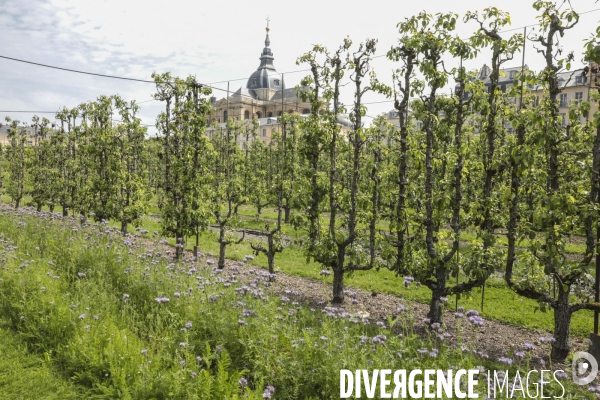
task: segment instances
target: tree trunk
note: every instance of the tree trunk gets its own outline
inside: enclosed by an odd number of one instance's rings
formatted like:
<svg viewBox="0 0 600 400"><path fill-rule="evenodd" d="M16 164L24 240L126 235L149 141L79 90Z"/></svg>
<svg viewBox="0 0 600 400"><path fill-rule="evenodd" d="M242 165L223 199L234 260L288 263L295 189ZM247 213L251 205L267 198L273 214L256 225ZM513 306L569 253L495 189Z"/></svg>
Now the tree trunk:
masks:
<svg viewBox="0 0 600 400"><path fill-rule="evenodd" d="M223 241L221 243L220 241L219 258L218 265L218 269L222 269L221 270L225 268L225 259L226 249L227 243Z"/></svg>
<svg viewBox="0 0 600 400"><path fill-rule="evenodd" d="M52 213L54 212L54 204L49 204L49 212Z"/></svg>
<svg viewBox="0 0 600 400"><path fill-rule="evenodd" d="M64 206L63 205L62 212L62 216L64 217L68 217L68 208Z"/></svg>
<svg viewBox="0 0 600 400"><path fill-rule="evenodd" d="M555 322L554 333L554 337L555 341L552 345L552 351L551 355L553 361L564 361L569 354L571 349L569 337L570 335L570 325L572 314L569 304L569 291L565 291L559 288L559 297L557 302L557 306L554 311L554 318Z"/></svg>
<svg viewBox="0 0 600 400"><path fill-rule="evenodd" d="M429 320L430 318L430 324L434 323L438 323L442 324L443 320L443 304L441 298L444 294L446 283L446 277L444 269L441 267L436 267L436 282L435 287L431 287L432 293L430 304L430 309L428 315Z"/></svg>
<svg viewBox="0 0 600 400"><path fill-rule="evenodd" d="M39 202L37 204L36 210L37 212L41 212L42 210L42 204L43 203Z"/></svg>
<svg viewBox="0 0 600 400"><path fill-rule="evenodd" d="M266 255L267 255L268 263L269 273L273 274L274 272L274 264L275 254L272 252L267 252Z"/></svg>
<svg viewBox="0 0 600 400"><path fill-rule="evenodd" d="M344 279L343 270L340 266L333 267L333 296L332 303L336 304L340 304L344 302Z"/></svg>
<svg viewBox="0 0 600 400"><path fill-rule="evenodd" d="M125 221L121 221L121 232L124 236L125 235L128 233L128 223Z"/></svg>
<svg viewBox="0 0 600 400"><path fill-rule="evenodd" d="M185 239L178 234L176 240L176 260L180 260L183 258L185 242Z"/></svg>
<svg viewBox="0 0 600 400"><path fill-rule="evenodd" d="M18 209L20 205L20 200L22 199L18 198L16 199L15 200L15 209Z"/></svg>
<svg viewBox="0 0 600 400"><path fill-rule="evenodd" d="M284 209L284 221L285 223L289 223L290 221L290 215L291 207L287 206L285 206Z"/></svg>

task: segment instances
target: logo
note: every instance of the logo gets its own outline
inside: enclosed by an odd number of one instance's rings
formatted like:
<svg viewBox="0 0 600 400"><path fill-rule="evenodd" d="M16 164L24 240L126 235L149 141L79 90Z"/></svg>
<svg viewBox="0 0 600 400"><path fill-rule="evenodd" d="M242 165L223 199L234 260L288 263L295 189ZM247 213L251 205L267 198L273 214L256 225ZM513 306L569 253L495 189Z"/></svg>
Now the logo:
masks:
<svg viewBox="0 0 600 400"><path fill-rule="evenodd" d="M598 363L596 359L590 354L586 352L576 352L573 357L572 366L572 377L575 384L580 385L586 385L590 383L595 379L598 374Z"/></svg>

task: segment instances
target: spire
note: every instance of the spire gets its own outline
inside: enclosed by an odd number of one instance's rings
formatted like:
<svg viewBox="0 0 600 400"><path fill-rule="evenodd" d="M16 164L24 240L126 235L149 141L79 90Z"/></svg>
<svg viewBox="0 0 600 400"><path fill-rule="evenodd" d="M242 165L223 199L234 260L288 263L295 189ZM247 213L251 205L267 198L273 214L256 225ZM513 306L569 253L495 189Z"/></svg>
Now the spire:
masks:
<svg viewBox="0 0 600 400"><path fill-rule="evenodd" d="M274 58L270 48L270 44L269 33L270 30L269 25L270 20L268 16L266 20L267 21L266 34L265 42L265 46L261 55L260 59L261 63L258 69L266 68L274 70L273 61Z"/></svg>

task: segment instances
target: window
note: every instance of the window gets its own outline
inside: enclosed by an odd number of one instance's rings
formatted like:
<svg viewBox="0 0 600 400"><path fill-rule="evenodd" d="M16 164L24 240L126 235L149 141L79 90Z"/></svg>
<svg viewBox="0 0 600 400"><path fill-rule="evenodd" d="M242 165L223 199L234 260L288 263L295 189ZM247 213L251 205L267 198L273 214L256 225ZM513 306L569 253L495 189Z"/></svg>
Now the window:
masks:
<svg viewBox="0 0 600 400"><path fill-rule="evenodd" d="M419 131L422 130L423 124L421 121L417 121L416 124L417 131L418 129Z"/></svg>
<svg viewBox="0 0 600 400"><path fill-rule="evenodd" d="M262 136L265 137L266 137L266 128L263 128L262 131Z"/></svg>
<svg viewBox="0 0 600 400"><path fill-rule="evenodd" d="M540 98L540 96L538 95L536 95L534 104L536 107L539 106Z"/></svg>
<svg viewBox="0 0 600 400"><path fill-rule="evenodd" d="M250 111L246 110L244 112L244 119L247 120L249 119L249 112Z"/></svg>
<svg viewBox="0 0 600 400"><path fill-rule="evenodd" d="M587 79L586 80L586 76L583 76L581 75L576 77L576 83L579 84L585 84Z"/></svg>
<svg viewBox="0 0 600 400"><path fill-rule="evenodd" d="M256 112L256 116L257 118L261 118L262 116L261 112Z"/></svg>
<svg viewBox="0 0 600 400"><path fill-rule="evenodd" d="M514 79L516 75L516 71L510 71L509 76L510 79Z"/></svg>
<svg viewBox="0 0 600 400"><path fill-rule="evenodd" d="M564 93L560 94L560 102L559 107L567 107L567 93Z"/></svg>
<svg viewBox="0 0 600 400"><path fill-rule="evenodd" d="M566 113L560 113L559 115L561 118L563 127L564 125L565 127L567 123L566 118Z"/></svg>
<svg viewBox="0 0 600 400"><path fill-rule="evenodd" d="M583 92L576 92L575 95L575 102L578 103L582 101L583 99Z"/></svg>
<svg viewBox="0 0 600 400"><path fill-rule="evenodd" d="M282 111L279 111L278 114L278 116L282 116Z"/></svg>
<svg viewBox="0 0 600 400"><path fill-rule="evenodd" d="M280 85L280 80L276 79L274 81L274 85L275 87L279 87Z"/></svg>
<svg viewBox="0 0 600 400"><path fill-rule="evenodd" d="M308 109L303 109L302 114L305 115L310 114L310 110Z"/></svg>
<svg viewBox="0 0 600 400"><path fill-rule="evenodd" d="M269 118L273 117L273 113L272 112L268 112L267 115L268 119Z"/></svg>
<svg viewBox="0 0 600 400"><path fill-rule="evenodd" d="M223 118L224 122L227 122L228 117L228 113L229 112L225 111L223 113Z"/></svg>
<svg viewBox="0 0 600 400"><path fill-rule="evenodd" d="M251 87L256 87L257 85L256 79L252 79L251 83Z"/></svg>

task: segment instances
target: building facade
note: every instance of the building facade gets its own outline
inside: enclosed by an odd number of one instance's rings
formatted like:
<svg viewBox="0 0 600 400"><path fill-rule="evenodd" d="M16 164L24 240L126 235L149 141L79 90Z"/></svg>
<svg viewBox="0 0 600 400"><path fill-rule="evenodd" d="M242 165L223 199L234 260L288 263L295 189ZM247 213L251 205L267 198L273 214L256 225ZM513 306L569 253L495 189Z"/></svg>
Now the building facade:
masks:
<svg viewBox="0 0 600 400"><path fill-rule="evenodd" d="M266 143L270 143L272 134L281 129L277 117L284 113L304 115L310 114L311 104L299 98L296 88L286 88L284 78L275 68L273 63L274 57L270 48L269 29L267 26L265 44L261 54L259 67L249 77L245 86L240 88L227 97L218 100L214 97L212 98L213 112L210 118L211 126L216 127L209 130L211 136L211 130L224 128L228 119L235 121L248 121L250 126L253 119L257 119L259 123L258 139L262 140Z"/></svg>

